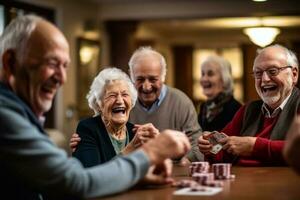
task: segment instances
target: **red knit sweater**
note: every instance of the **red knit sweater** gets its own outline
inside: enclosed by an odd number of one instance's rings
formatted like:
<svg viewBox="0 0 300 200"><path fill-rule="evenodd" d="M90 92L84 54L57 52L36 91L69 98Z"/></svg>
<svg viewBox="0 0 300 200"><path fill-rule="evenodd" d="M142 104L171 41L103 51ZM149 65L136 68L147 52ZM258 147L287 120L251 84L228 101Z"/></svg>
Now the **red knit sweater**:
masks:
<svg viewBox="0 0 300 200"><path fill-rule="evenodd" d="M263 127L254 135L258 138L255 143L253 151L251 156L247 157L239 157L238 160L233 160L233 156L228 154L224 151L222 151L214 157L214 162L224 162L224 160L229 160L226 157L231 159L231 162L237 161L238 165L249 166L253 166L276 165L284 165L285 163L282 154L283 147L285 142L281 140L270 140L270 134L272 130L278 119L278 114L277 117L271 118L263 118ZM240 136L240 132L242 127L242 122L245 111L246 106L242 106L237 112L232 120L222 131L229 136Z"/></svg>

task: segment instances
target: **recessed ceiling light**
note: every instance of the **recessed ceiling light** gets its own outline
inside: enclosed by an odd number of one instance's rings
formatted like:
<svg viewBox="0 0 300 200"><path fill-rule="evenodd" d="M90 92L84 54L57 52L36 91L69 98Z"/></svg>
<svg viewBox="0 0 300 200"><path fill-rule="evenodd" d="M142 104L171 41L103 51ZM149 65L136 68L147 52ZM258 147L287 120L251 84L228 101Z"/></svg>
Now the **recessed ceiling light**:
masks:
<svg viewBox="0 0 300 200"><path fill-rule="evenodd" d="M258 2L264 2L268 0L253 0L251 1Z"/></svg>

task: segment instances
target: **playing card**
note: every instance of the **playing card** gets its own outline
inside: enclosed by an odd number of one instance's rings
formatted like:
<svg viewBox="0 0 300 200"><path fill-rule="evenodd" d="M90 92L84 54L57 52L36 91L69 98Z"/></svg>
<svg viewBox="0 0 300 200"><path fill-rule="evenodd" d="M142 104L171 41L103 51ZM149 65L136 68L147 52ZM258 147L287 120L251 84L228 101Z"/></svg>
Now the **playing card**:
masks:
<svg viewBox="0 0 300 200"><path fill-rule="evenodd" d="M227 135L223 133L220 133L216 131L212 132L209 136L208 134L207 138L209 140L210 144L214 145L213 146L211 151L210 152L214 154L217 154L222 148L222 144L219 143L220 139L222 139L226 137L227 137Z"/></svg>
<svg viewBox="0 0 300 200"><path fill-rule="evenodd" d="M197 191L199 190L192 190L192 189L188 187L189 188L185 188L177 190L172 194L176 195L185 195L198 196L196 195L203 196L211 196L216 194L222 191L224 189L221 187L207 187L203 186L201 190Z"/></svg>

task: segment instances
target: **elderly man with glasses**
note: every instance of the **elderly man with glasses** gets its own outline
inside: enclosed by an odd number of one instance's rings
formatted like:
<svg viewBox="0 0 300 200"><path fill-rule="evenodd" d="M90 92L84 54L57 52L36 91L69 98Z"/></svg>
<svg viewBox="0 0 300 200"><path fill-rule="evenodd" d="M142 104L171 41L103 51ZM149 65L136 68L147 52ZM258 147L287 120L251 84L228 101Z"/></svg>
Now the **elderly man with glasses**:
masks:
<svg viewBox="0 0 300 200"><path fill-rule="evenodd" d="M280 45L272 45L259 51L255 59L253 69L253 76L255 80L255 88L261 100L251 102L240 108L231 122L221 131L228 136L217 140L223 146L222 150L216 154L211 153L213 147L208 138L210 133L204 133L198 140L200 151L204 153L206 159L212 162L230 162L234 164L245 166L254 166L285 165L282 153L287 131L291 125L293 119L297 113L298 107L300 103L300 93L299 89L295 87L298 79L298 61L294 53L288 49Z"/></svg>

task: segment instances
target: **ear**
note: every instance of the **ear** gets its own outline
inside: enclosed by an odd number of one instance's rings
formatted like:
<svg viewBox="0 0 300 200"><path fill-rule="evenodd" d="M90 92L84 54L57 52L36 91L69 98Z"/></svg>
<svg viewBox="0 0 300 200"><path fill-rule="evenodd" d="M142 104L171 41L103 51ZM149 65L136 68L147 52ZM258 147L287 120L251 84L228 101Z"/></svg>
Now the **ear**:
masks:
<svg viewBox="0 0 300 200"><path fill-rule="evenodd" d="M298 68L294 67L292 69L293 77L293 81L294 85L296 85L298 80L299 72L298 73Z"/></svg>
<svg viewBox="0 0 300 200"><path fill-rule="evenodd" d="M8 80L6 79L12 75L15 75L16 69L17 65L16 67L17 62L15 50L9 49L4 52L2 57L3 69L3 74L5 79Z"/></svg>

